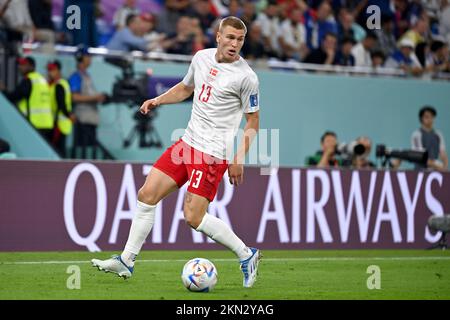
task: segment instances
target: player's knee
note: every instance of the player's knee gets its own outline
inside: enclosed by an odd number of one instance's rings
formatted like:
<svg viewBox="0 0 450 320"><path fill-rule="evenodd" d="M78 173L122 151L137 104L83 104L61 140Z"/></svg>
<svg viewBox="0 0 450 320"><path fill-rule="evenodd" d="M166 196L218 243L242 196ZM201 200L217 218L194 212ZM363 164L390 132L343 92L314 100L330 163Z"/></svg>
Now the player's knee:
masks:
<svg viewBox="0 0 450 320"><path fill-rule="evenodd" d="M142 188L138 191L138 200L149 205L156 205L159 201L158 197L156 193L146 189Z"/></svg>
<svg viewBox="0 0 450 320"><path fill-rule="evenodd" d="M195 229L200 225L202 218L197 214L195 212L188 204L185 204L184 207L184 212L185 222L190 226Z"/></svg>

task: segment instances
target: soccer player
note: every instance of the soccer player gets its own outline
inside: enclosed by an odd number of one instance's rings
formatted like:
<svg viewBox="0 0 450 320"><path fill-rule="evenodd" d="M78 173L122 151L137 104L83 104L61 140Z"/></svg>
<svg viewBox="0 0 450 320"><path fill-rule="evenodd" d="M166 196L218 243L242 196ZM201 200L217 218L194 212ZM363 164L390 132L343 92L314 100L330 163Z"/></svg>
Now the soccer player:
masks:
<svg viewBox="0 0 450 320"><path fill-rule="evenodd" d="M188 187L184 202L184 214L186 222L194 229L201 232L234 252L238 258L243 275L243 287L250 287L254 284L261 255L258 249L249 247L221 220L206 212L208 205L214 198L223 175L228 168L229 182L236 186L243 182L243 161L253 139L259 128L259 83L256 75L239 53L243 45L247 27L240 19L230 16L222 19L216 38L218 47L198 51L194 56L184 79L165 93L155 98L145 101L140 108L141 113L146 114L159 105L177 103L183 101L194 93L191 117L183 137L166 150L154 165L138 194L137 208L132 223L127 243L122 254L107 260L92 259L93 266L105 271L115 273L124 278L131 277L135 260L153 225L157 203L168 195L188 182ZM234 157L230 161L233 142L244 112L247 121L243 138Z"/></svg>

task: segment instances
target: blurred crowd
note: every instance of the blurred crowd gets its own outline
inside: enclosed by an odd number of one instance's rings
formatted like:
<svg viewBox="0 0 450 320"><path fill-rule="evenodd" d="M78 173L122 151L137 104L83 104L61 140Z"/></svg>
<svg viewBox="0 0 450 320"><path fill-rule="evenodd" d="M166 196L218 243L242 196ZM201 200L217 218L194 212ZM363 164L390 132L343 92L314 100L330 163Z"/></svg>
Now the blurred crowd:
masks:
<svg viewBox="0 0 450 320"><path fill-rule="evenodd" d="M64 10L72 4L77 4L80 8L84 18L81 30L56 29L52 21L52 0L0 0L0 38L3 43L13 40L36 41L52 44L56 42L75 45L97 46L103 45L111 49L126 51L138 50L190 55L201 49L215 46L215 36L220 18L229 15L240 17L247 26L248 31L242 53L246 59L275 59L318 64L379 68L384 67L401 69L412 75L444 73L450 72L448 44L450 40L450 0L208 0L167 0L159 12L145 12L138 5L136 0L125 0L114 14L112 25L114 32L100 44L95 20L102 16L100 1L82 0L74 1L64 0Z"/></svg>

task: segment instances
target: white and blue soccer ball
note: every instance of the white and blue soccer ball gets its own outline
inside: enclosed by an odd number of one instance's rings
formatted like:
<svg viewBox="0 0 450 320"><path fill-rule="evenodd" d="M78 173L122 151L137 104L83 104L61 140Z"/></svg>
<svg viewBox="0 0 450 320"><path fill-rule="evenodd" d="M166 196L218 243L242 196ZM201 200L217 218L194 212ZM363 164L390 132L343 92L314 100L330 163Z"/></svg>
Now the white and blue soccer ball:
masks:
<svg viewBox="0 0 450 320"><path fill-rule="evenodd" d="M217 270L213 263L207 259L201 258L194 258L186 263L183 268L181 276L183 284L189 291L200 292L209 292L213 290L217 282L217 278L218 274Z"/></svg>

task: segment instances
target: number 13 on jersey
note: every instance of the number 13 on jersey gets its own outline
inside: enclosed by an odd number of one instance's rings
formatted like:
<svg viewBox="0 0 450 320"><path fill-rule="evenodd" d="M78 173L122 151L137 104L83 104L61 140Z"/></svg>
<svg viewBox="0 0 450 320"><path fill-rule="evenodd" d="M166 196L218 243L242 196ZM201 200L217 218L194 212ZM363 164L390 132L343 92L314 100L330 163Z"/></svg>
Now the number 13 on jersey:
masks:
<svg viewBox="0 0 450 320"><path fill-rule="evenodd" d="M193 189L194 187L196 190L199 186L203 173L202 171L193 169L195 170L192 170L191 179L190 177L189 184L187 185L191 185Z"/></svg>
<svg viewBox="0 0 450 320"><path fill-rule="evenodd" d="M211 92L212 87L209 85L202 84L202 89L199 95L199 100L203 102L208 102L209 98L210 98Z"/></svg>

